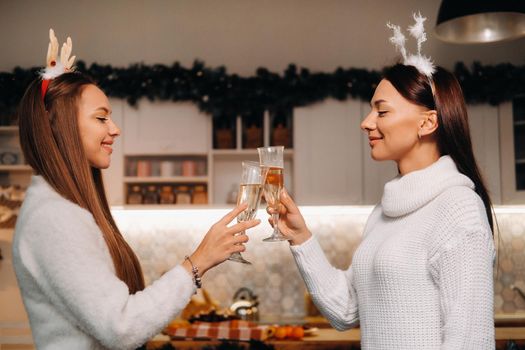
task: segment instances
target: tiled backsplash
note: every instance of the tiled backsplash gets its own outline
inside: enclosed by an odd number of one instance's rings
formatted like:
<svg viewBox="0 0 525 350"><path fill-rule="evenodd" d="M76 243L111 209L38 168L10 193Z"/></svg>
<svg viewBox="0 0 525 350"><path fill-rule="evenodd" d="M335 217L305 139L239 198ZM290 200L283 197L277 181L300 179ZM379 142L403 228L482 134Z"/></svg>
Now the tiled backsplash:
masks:
<svg viewBox="0 0 525 350"><path fill-rule="evenodd" d="M204 286L223 307L229 306L236 290L242 287L247 287L260 297L260 311L263 316L280 316L299 317L305 314L304 298L305 288L292 257L287 242L265 243L261 239L270 234L271 229L266 220L268 214L259 210L258 217L262 219L262 224L248 232L251 239L243 256L254 264L250 266L228 261L208 272L203 279ZM170 268L183 260L184 256L194 250L211 225L228 211L224 209L152 210L124 210L114 209L113 213L124 235L138 255L143 267L147 285L153 281ZM510 313L518 311L525 311L525 301L511 286L515 286L525 291L525 208L507 207L500 207L495 209L500 230L498 270L495 274L495 313ZM360 241L363 228L372 207L303 207L302 211L311 230L318 238L328 258L334 266L343 269L348 267L352 259L352 255Z"/></svg>
<svg viewBox="0 0 525 350"><path fill-rule="evenodd" d="M525 210L512 210L499 208L496 212L498 226L501 233L497 243L499 246L498 251L497 272L495 269L495 309L496 313L511 313L519 311L521 312L525 311L525 299L512 287L518 287L521 291L525 292Z"/></svg>

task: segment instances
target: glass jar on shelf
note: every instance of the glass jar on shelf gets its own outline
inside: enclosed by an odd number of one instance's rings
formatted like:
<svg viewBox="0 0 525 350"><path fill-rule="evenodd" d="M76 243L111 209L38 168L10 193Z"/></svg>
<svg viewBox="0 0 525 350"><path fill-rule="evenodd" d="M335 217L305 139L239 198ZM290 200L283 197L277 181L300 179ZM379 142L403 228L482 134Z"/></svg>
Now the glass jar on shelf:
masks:
<svg viewBox="0 0 525 350"><path fill-rule="evenodd" d="M161 174L161 165L160 161L156 160L151 160L150 163L151 171L150 175L156 177L160 176Z"/></svg>
<svg viewBox="0 0 525 350"><path fill-rule="evenodd" d="M143 195L141 186L137 185L133 185L128 193L127 204L135 205L136 204L142 204L143 200Z"/></svg>
<svg viewBox="0 0 525 350"><path fill-rule="evenodd" d="M183 161L182 162L182 176L186 176L188 177L195 176L196 170L196 162L193 160L185 160Z"/></svg>
<svg viewBox="0 0 525 350"><path fill-rule="evenodd" d="M207 174L207 167L206 160L202 159L196 161L196 176L206 176Z"/></svg>
<svg viewBox="0 0 525 350"><path fill-rule="evenodd" d="M175 195L173 191L173 186L169 185L165 185L161 187L159 204L174 204L175 202Z"/></svg>
<svg viewBox="0 0 525 350"><path fill-rule="evenodd" d="M236 204L237 202L238 192L239 188L239 184L235 183L233 183L227 195L226 203L229 204Z"/></svg>
<svg viewBox="0 0 525 350"><path fill-rule="evenodd" d="M160 162L160 176L165 177L170 177L174 175L174 162L171 160L164 160Z"/></svg>
<svg viewBox="0 0 525 350"><path fill-rule="evenodd" d="M198 185L194 187L192 199L192 203L195 204L207 204L208 202L206 189L204 185Z"/></svg>
<svg viewBox="0 0 525 350"><path fill-rule="evenodd" d="M137 176L140 177L147 177L151 176L151 162L148 160L138 160L137 163Z"/></svg>
<svg viewBox="0 0 525 350"><path fill-rule="evenodd" d="M144 194L143 204L158 204L159 202L159 195L158 191L157 186L153 185L148 185Z"/></svg>
<svg viewBox="0 0 525 350"><path fill-rule="evenodd" d="M188 186L182 185L184 186L178 186L177 188L176 199L176 203L179 204L191 204L191 195L190 190Z"/></svg>

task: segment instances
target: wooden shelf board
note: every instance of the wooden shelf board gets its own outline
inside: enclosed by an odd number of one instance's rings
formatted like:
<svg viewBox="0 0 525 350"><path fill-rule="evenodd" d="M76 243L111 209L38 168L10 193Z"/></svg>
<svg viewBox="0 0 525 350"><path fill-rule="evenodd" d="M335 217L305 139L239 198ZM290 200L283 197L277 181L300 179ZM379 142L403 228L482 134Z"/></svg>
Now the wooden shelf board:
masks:
<svg viewBox="0 0 525 350"><path fill-rule="evenodd" d="M258 153L256 149L213 149L211 154L218 156L233 156L252 155L258 155ZM284 157L288 157L293 155L293 149L288 149L284 151Z"/></svg>
<svg viewBox="0 0 525 350"><path fill-rule="evenodd" d="M0 126L0 133L11 133L18 132L19 129L18 126Z"/></svg>
<svg viewBox="0 0 525 350"><path fill-rule="evenodd" d="M186 176L164 177L159 177L155 176L147 177L133 177L127 176L129 177L124 177L124 183L207 183L210 179L206 176Z"/></svg>
<svg viewBox="0 0 525 350"><path fill-rule="evenodd" d="M0 171L32 171L32 168L28 165L0 165Z"/></svg>

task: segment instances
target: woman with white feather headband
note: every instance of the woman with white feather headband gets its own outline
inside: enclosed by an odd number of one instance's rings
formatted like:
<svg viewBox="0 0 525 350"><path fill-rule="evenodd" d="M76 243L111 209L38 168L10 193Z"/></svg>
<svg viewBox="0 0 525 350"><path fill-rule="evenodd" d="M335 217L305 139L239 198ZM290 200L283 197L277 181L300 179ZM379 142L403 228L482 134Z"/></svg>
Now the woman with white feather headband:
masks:
<svg viewBox="0 0 525 350"><path fill-rule="evenodd" d="M315 304L335 328L342 330L361 325L361 347L366 350L397 349L470 349L475 350L494 349L493 298L493 265L494 257L492 205L473 154L464 99L458 82L453 75L442 68L434 66L429 58L421 55L421 45L426 39L421 15L414 15L415 23L408 31L417 41L417 55L408 55L405 46L406 39L398 26L387 24L395 32L391 40L401 52L404 61L387 69L371 100L371 110L361 124L361 128L368 135L372 158L379 161L392 160L397 163L399 175L385 185L381 202L375 207L366 224L362 240L353 257L351 265L346 271L335 269L326 258L319 243L309 230L297 206L284 190L281 199L280 218L277 224L282 233L289 238L293 256Z"/></svg>

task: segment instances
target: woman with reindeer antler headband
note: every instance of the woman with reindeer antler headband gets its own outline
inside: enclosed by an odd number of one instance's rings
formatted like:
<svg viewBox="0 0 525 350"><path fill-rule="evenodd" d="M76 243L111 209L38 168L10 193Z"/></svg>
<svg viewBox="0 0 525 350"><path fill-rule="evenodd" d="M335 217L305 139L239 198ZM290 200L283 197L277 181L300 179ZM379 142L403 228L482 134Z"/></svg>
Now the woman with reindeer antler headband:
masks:
<svg viewBox="0 0 525 350"><path fill-rule="evenodd" d="M37 349L135 349L162 330L186 305L201 283L201 277L209 269L223 262L234 252L243 251L247 235L234 235L258 224L258 219L226 227L245 207L237 207L212 226L196 250L179 265L167 272L150 286L145 286L140 264L136 256L124 239L111 215L103 186L101 170L109 167L113 143L120 131L111 118L111 107L105 94L88 77L71 69L75 58L70 58L72 45L69 37L58 58L58 41L51 29L46 68L41 76L31 83L21 101L19 116L20 139L25 158L35 171L16 225L13 247L14 266L31 326Z"/></svg>
<svg viewBox="0 0 525 350"><path fill-rule="evenodd" d="M403 62L387 69L371 100L371 110L361 124L362 130L368 135L372 158L377 161L392 160L397 163L399 175L385 185L381 201L373 210L366 225L361 243L354 254L351 265L346 271L335 269L326 258L316 238L312 235L296 205L285 191L281 198L280 218L277 224L282 233L289 237L293 256L315 304L335 328L342 330L360 325L363 350L400 349L462 349L483 350L494 349L493 298L493 266L494 256L492 206L487 190L473 155L465 103L459 83L452 74L440 67L435 67L429 58L421 55L421 45L426 39L421 15L413 15L416 23L408 29L417 42L417 55L407 55L404 36L398 26L388 25L395 32L391 40L401 51Z"/></svg>

